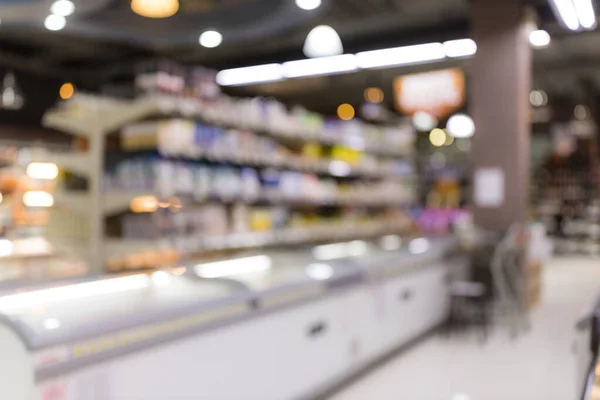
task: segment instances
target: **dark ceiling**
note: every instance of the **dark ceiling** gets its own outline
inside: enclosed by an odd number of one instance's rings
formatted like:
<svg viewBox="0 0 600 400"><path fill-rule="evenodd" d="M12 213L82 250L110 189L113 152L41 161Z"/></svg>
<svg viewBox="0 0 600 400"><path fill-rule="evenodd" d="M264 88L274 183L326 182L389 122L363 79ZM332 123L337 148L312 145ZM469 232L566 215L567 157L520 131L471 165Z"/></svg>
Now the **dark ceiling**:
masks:
<svg viewBox="0 0 600 400"><path fill-rule="evenodd" d="M90 69L97 78L97 70L105 72L122 67L135 60L159 56L187 63L220 68L274 60L281 61L302 57L301 48L307 33L316 25L325 24L333 26L340 34L348 50L359 50L379 45L415 42L431 34L464 36L467 31L468 11L467 0L324 0L322 7L312 11L304 11L295 6L294 0L181 0L181 9L174 17L163 19L147 19L134 14L130 8L130 0L74 0L77 12L68 18L67 28L59 32L49 32L42 25L53 0L0 0L0 14L2 21L0 28L0 63L52 75L84 75ZM198 44L198 37L205 29L217 29L224 35L224 42L218 49L205 49Z"/></svg>
<svg viewBox="0 0 600 400"><path fill-rule="evenodd" d="M12 69L54 79L75 81L80 88L94 88L129 70L138 61L150 58L162 57L188 64L204 65L217 69L304 58L301 51L303 42L310 29L319 24L331 25L339 32L347 52L467 37L469 33L469 0L323 0L323 7L313 11L303 11L296 7L293 0L180 0L181 9L174 17L160 20L147 19L136 15L130 9L130 0L73 0L78 10L68 20L67 28L59 32L50 32L43 27L43 21L53 0L0 0L0 70ZM535 85L550 92L567 93L576 97L582 80L600 87L600 35L596 32L571 34L558 25L548 6L548 0L523 0L539 15L539 25L551 33L553 40L551 47L535 52ZM287 81L274 84L255 86L242 93L273 95L290 102L310 103L314 109L329 110L342 98L350 102L359 102L365 87L377 85L391 90L391 80L397 74L448 65L463 65L465 60L452 63L379 71L364 71L346 75ZM216 49L205 49L198 44L198 37L205 29L216 29L223 33L224 43Z"/></svg>

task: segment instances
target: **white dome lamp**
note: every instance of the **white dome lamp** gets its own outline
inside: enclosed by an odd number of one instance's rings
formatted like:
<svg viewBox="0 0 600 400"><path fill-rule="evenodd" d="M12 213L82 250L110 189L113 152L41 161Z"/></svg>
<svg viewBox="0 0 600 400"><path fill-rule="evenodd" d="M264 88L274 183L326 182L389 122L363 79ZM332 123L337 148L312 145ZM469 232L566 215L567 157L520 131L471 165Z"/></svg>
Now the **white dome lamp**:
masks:
<svg viewBox="0 0 600 400"><path fill-rule="evenodd" d="M305 41L303 52L307 57L312 58L333 56L343 54L343 47L341 39L336 31L331 26L321 25L312 29L308 35Z"/></svg>
<svg viewBox="0 0 600 400"><path fill-rule="evenodd" d="M450 135L456 138L471 138L475 133L475 126L474 122L472 118L465 114L455 114L449 118L447 123L446 130Z"/></svg>

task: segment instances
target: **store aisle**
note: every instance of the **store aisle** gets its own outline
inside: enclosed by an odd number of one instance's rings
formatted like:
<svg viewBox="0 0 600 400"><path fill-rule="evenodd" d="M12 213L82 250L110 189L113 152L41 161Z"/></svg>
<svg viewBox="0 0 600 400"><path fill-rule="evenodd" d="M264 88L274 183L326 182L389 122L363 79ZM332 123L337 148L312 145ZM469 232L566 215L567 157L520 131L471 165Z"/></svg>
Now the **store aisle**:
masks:
<svg viewBox="0 0 600 400"><path fill-rule="evenodd" d="M479 345L475 336L447 339L437 335L410 349L333 396L331 400L538 400L576 400L575 363L572 350L575 322L585 309L591 305L600 292L600 261L581 258L557 258L548 264L545 273L545 284L542 304L532 315L532 329L529 334L512 341L505 329L497 329L486 344Z"/></svg>

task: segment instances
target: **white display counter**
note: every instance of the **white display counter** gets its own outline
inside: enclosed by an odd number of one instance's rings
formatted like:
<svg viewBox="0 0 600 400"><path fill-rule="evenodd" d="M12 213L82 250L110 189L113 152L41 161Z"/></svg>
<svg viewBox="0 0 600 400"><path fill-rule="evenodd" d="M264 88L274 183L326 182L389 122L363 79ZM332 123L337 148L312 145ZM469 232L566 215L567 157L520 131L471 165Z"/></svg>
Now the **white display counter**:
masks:
<svg viewBox="0 0 600 400"><path fill-rule="evenodd" d="M453 265L466 262L464 257L456 254L457 242L451 239L417 240L404 247L358 241L292 252L250 254L235 260L222 260L188 268L188 275L178 276L163 272L106 279L0 296L0 392L5 400L112 400L249 399L272 400L314 398L356 373L381 357L436 327L446 319L448 307L447 272Z"/></svg>

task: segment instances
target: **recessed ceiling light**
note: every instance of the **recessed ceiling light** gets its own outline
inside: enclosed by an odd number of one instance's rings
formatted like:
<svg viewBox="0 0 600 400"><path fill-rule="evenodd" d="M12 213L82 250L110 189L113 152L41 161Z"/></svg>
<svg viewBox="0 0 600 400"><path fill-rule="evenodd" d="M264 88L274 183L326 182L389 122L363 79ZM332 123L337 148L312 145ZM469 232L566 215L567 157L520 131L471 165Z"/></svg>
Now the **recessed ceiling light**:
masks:
<svg viewBox="0 0 600 400"><path fill-rule="evenodd" d="M300 8L307 11L316 9L320 7L323 1L319 0L296 0L296 5Z"/></svg>
<svg viewBox="0 0 600 400"><path fill-rule="evenodd" d="M75 10L75 6L73 2L69 0L56 0L52 5L50 9L51 13L54 14L65 17L69 16L73 14Z"/></svg>
<svg viewBox="0 0 600 400"><path fill-rule="evenodd" d="M551 40L551 38L548 32L544 30L535 30L529 33L529 40L532 46L540 48L545 47L546 47L550 44Z"/></svg>
<svg viewBox="0 0 600 400"><path fill-rule="evenodd" d="M475 133L475 125L473 119L467 115L463 114L455 114L449 118L446 129L449 134L456 138L468 138L472 137Z"/></svg>
<svg viewBox="0 0 600 400"><path fill-rule="evenodd" d="M173 16L179 9L179 0L131 0L131 9L138 15L149 18L165 18Z"/></svg>
<svg viewBox="0 0 600 400"><path fill-rule="evenodd" d="M44 26L49 30L54 31L58 31L63 29L66 25L66 18L60 15L52 14L47 16L44 22Z"/></svg>
<svg viewBox="0 0 600 400"><path fill-rule="evenodd" d="M199 42L203 47L210 48L215 48L219 46L222 42L223 38L221 33L213 30L209 30L202 33L199 38Z"/></svg>
<svg viewBox="0 0 600 400"><path fill-rule="evenodd" d="M75 89L74 85L68 82L63 84L60 88L59 93L61 99L66 100L70 99L74 95Z"/></svg>

